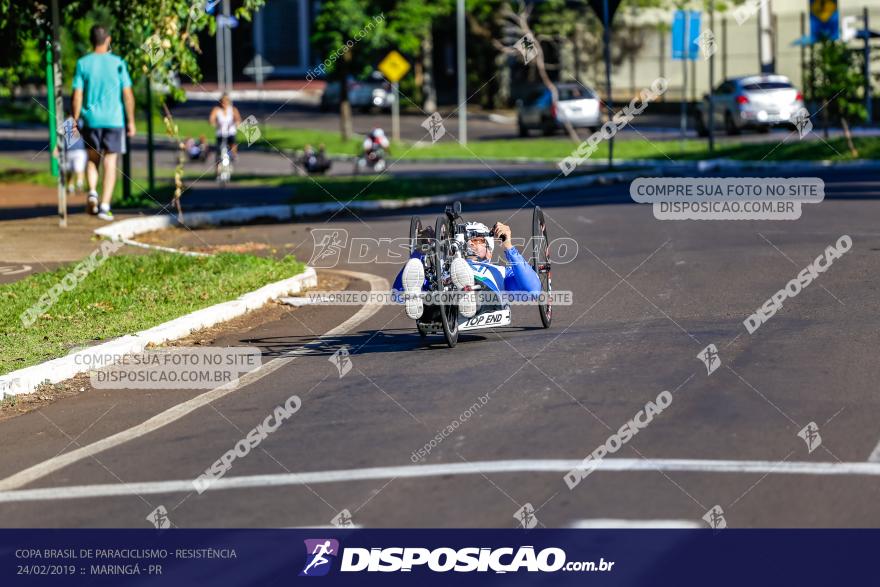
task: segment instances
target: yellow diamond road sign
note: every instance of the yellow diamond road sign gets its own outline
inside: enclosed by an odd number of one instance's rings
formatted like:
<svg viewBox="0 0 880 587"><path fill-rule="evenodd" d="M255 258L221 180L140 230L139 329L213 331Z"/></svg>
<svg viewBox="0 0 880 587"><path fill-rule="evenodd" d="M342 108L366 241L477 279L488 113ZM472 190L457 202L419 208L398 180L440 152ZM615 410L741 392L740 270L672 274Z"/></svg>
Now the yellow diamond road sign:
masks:
<svg viewBox="0 0 880 587"><path fill-rule="evenodd" d="M392 83L397 83L409 71L411 67L408 61L396 50L393 50L379 63L378 68L388 81Z"/></svg>

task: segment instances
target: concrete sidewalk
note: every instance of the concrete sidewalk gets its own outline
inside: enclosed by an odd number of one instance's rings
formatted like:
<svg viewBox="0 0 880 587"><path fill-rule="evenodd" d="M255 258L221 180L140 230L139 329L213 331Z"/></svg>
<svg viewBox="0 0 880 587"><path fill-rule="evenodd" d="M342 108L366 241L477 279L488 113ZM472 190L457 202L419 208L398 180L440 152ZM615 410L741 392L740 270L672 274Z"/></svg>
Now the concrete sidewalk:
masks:
<svg viewBox="0 0 880 587"><path fill-rule="evenodd" d="M7 283L21 279L35 272L51 270L62 264L78 261L90 254L97 246L93 230L107 223L85 213L85 196L74 196L69 203L68 227L59 228L57 212L57 193L54 188L27 184L7 184L0 187L0 283ZM118 215L120 219L133 216L133 214ZM32 217L22 217L23 212Z"/></svg>

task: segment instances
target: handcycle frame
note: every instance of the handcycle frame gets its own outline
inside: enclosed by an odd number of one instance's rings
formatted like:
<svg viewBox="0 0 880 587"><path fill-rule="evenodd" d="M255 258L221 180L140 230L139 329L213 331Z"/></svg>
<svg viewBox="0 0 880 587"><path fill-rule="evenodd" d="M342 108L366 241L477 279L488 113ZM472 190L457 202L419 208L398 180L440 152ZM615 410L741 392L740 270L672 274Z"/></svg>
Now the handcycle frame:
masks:
<svg viewBox="0 0 880 587"><path fill-rule="evenodd" d="M462 249L466 235L465 225L461 217L462 203L458 201L446 207L444 214L438 216L435 222L433 239L425 238L421 219L417 216L411 217L409 236L411 254L418 253L422 255L429 292L439 294L456 291L449 272L452 259L465 254ZM432 303L426 304L424 313L416 322L417 330L423 339L429 334L443 334L445 341L450 348L456 346L462 327L467 325L467 331L509 325L511 320L480 323L473 318L469 319L459 316L457 303L448 303L446 295L433 296ZM552 289L550 275L552 265L544 215L540 207L536 206L533 212L530 264L538 275L543 293L549 295ZM538 306L542 327L549 328L552 317L552 305L548 298L546 303ZM474 290L478 294L482 287L475 283ZM509 306L504 306L501 311L510 314Z"/></svg>

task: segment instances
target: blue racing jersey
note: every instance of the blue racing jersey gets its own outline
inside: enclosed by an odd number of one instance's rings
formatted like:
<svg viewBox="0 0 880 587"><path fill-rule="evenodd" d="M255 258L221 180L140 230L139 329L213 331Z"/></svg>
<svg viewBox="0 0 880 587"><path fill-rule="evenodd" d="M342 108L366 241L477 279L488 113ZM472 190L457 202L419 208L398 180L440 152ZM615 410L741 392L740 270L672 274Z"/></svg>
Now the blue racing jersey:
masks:
<svg viewBox="0 0 880 587"><path fill-rule="evenodd" d="M467 259L468 264L474 272L475 282L495 292L523 292L535 295L541 294L542 289L538 275L514 246L504 251L508 264L504 266ZM402 269L395 279L392 290L399 292L403 290L402 283ZM417 252L411 256L415 258L423 259L423 255ZM428 286L425 282L423 290Z"/></svg>

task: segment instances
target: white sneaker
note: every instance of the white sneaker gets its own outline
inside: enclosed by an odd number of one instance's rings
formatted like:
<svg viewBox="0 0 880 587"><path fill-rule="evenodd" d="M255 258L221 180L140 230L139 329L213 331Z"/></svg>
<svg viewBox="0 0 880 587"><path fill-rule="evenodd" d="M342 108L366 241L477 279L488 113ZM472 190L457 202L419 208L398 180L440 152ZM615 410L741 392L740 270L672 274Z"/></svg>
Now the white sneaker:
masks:
<svg viewBox="0 0 880 587"><path fill-rule="evenodd" d="M476 295L473 290L474 282L474 276L472 271L466 260L460 257L452 260L450 271L452 280L457 289L466 292L461 297L458 304L460 314L465 318L469 318L474 316L476 312Z"/></svg>
<svg viewBox="0 0 880 587"><path fill-rule="evenodd" d="M92 215L97 215L99 211L98 197L97 192L90 192L87 199L87 212Z"/></svg>
<svg viewBox="0 0 880 587"><path fill-rule="evenodd" d="M423 301L420 295L412 295L421 293L424 282L424 269L421 259L411 258L407 262L403 270L402 277L402 284L404 289L406 313L409 318L413 319L417 319L422 316L424 309Z"/></svg>

